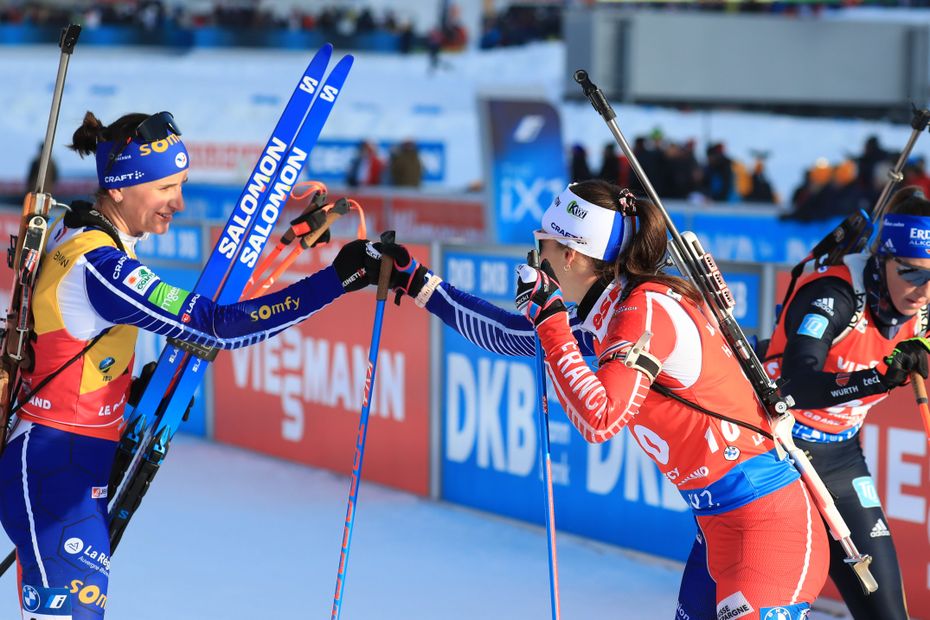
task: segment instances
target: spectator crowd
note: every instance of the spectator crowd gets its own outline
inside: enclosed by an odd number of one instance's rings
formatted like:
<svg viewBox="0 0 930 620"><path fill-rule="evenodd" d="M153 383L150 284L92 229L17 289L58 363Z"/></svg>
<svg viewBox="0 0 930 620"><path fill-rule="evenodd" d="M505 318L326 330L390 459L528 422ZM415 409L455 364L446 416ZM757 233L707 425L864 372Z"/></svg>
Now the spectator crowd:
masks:
<svg viewBox="0 0 930 620"><path fill-rule="evenodd" d="M837 163L832 163L825 159L818 159L804 174L802 181L792 194L789 213L784 217L801 221L812 221L846 216L859 210L871 211L889 177L889 173L900 158L900 153L889 151L882 147L876 136L870 136L865 143L861 154L848 157ZM930 196L930 179L926 171L926 163L923 156L916 155L908 158L902 170L902 186L913 185L919 187L925 195Z"/></svg>
<svg viewBox="0 0 930 620"><path fill-rule="evenodd" d="M751 167L727 155L723 142L712 143L706 147L702 161L698 160L695 141L690 139L683 142L667 140L660 128L656 128L647 136L635 137L633 152L660 197L702 203L730 203L741 202L775 204L780 202L765 174L765 160L769 154L763 152L754 152ZM634 190L640 194L644 192L626 156L618 151L613 143L608 143L601 152L600 169L590 169L587 151L582 145L576 144L571 149L568 175L572 181L600 178Z"/></svg>
<svg viewBox="0 0 930 620"><path fill-rule="evenodd" d="M52 25L56 27L73 20L88 28L103 26L135 26L150 30L169 27L187 29L210 27L233 28L284 28L292 30L313 30L349 36L378 32L397 34L402 37L402 51L410 51L415 41L415 34L409 21L399 19L392 9L388 8L378 13L369 8L355 8L343 6L326 6L315 10L295 8L286 14L278 13L254 1L222 0L189 6L177 1L155 0L135 0L76 2L70 6L33 0L13 0L0 7L0 24Z"/></svg>

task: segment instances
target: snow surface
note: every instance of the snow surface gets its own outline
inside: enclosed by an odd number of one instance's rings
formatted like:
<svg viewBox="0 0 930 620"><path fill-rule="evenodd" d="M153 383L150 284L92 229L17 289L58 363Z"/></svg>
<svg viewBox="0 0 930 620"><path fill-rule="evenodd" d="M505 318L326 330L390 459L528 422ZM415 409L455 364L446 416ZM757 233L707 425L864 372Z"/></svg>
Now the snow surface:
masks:
<svg viewBox="0 0 930 620"><path fill-rule="evenodd" d="M165 463L113 559L107 618L149 620L324 619L330 616L348 492L348 478L179 434ZM547 546L544 529L365 483L363 473L341 618L374 620L404 618L410 620L549 619ZM561 606L563 619L673 619L681 565L560 533L558 543ZM0 618L18 618L14 570L7 573L0 597ZM811 620L837 617L815 612Z"/></svg>

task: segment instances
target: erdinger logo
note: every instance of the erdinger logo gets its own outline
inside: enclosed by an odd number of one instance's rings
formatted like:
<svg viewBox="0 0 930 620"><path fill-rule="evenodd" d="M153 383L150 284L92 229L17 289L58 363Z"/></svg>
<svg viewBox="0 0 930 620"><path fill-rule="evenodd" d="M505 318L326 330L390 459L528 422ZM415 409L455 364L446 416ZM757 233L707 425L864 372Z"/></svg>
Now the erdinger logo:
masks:
<svg viewBox="0 0 930 620"><path fill-rule="evenodd" d="M573 200L568 204L566 209L567 213L576 217L583 220L586 216L588 212L584 209L578 205L577 201Z"/></svg>

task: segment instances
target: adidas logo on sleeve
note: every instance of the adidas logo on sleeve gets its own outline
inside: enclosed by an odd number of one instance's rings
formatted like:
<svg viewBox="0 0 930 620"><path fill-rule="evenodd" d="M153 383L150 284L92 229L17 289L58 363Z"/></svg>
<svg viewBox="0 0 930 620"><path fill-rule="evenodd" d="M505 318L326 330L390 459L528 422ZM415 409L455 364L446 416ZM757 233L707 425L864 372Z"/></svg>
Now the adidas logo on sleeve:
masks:
<svg viewBox="0 0 930 620"><path fill-rule="evenodd" d="M890 531L884 522L880 517L874 526L871 531L870 536L874 538L885 536L891 536Z"/></svg>
<svg viewBox="0 0 930 620"><path fill-rule="evenodd" d="M823 311L831 317L834 316L834 298L830 297L826 297L815 300L812 305L817 308Z"/></svg>

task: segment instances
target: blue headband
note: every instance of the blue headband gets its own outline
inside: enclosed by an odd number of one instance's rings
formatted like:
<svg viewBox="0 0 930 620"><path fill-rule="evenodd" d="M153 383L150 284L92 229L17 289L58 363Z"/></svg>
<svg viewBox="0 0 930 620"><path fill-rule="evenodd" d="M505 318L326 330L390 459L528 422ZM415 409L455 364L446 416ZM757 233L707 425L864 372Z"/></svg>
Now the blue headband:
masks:
<svg viewBox="0 0 930 620"><path fill-rule="evenodd" d="M906 258L930 258L930 217L913 215L889 214L882 218L882 225L879 252L885 254Z"/></svg>
<svg viewBox="0 0 930 620"><path fill-rule="evenodd" d="M177 135L170 133L166 139L145 143L139 143L133 140L126 146L108 171L109 155L116 146L110 141L98 143L96 147L96 164L98 181L101 188L112 189L136 185L161 179L185 170L189 167L189 156L184 144Z"/></svg>

